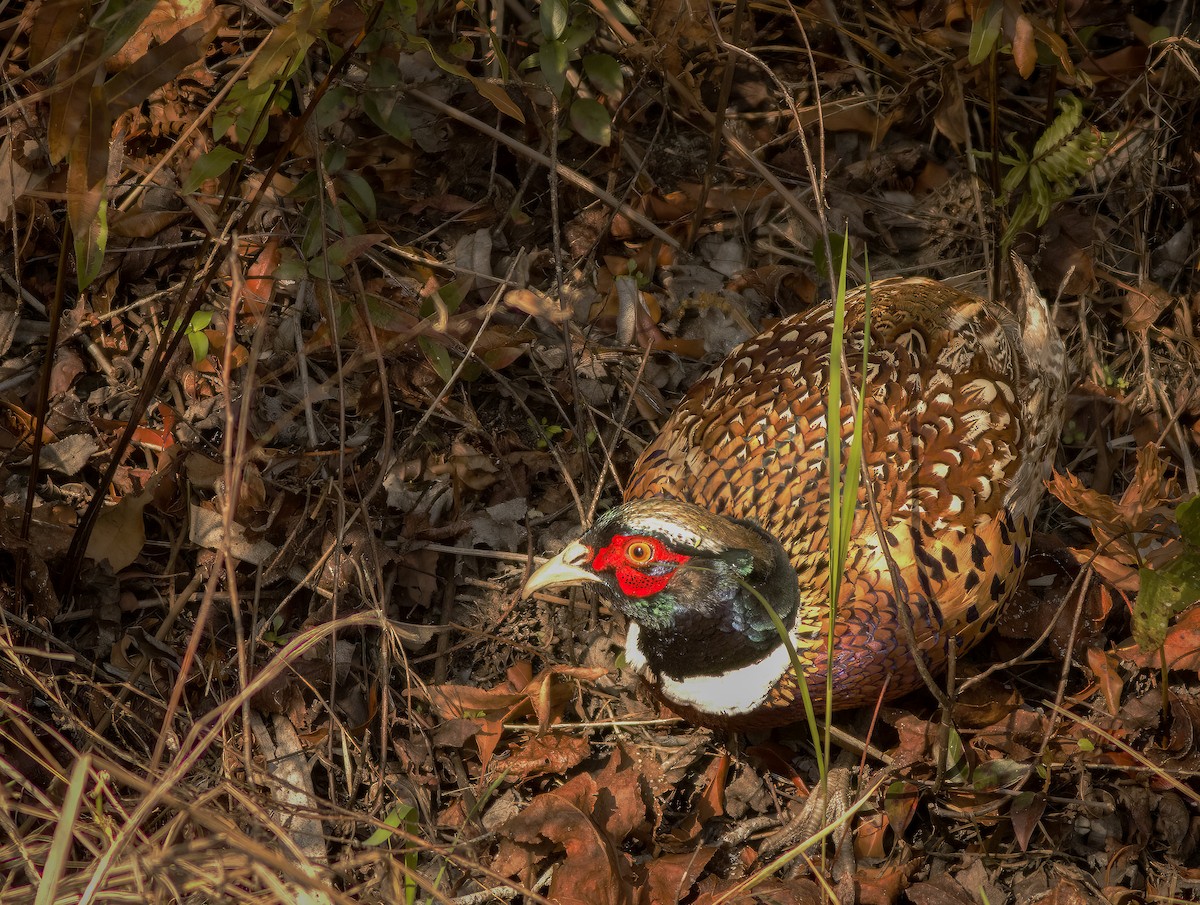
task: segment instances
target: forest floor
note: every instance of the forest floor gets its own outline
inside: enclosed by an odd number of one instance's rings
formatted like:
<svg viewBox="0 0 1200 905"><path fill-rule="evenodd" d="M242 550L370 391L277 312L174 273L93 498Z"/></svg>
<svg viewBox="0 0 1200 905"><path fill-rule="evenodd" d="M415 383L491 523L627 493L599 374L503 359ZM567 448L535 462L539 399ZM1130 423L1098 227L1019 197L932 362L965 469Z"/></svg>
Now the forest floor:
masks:
<svg viewBox="0 0 1200 905"><path fill-rule="evenodd" d="M1200 50L1195 3L1015 0L769 3L625 2L389 3L33 0L3 22L4 114L0 139L0 488L0 902L311 902L812 903L853 896L863 903L1168 902L1200 899L1200 248ZM829 263L846 245L852 279L922 274L1001 298L1010 250L1032 266L1070 352L1068 418L1022 588L992 635L955 665L948 709L919 692L843 723L865 743L853 813L831 829L857 857L837 860L789 832L818 777L807 726L734 736L691 726L657 703L622 661L625 620L592 594L519 595L534 558L556 549L619 498L631 465L688 386L741 339L830 295Z"/></svg>

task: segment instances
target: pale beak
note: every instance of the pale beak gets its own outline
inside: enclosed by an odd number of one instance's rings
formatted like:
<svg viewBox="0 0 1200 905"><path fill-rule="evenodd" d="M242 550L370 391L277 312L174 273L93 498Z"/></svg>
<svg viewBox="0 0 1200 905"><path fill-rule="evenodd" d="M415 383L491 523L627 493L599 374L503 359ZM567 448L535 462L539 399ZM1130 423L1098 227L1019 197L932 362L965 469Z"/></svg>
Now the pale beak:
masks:
<svg viewBox="0 0 1200 905"><path fill-rule="evenodd" d="M581 542L572 542L556 556L550 559L537 569L526 582L522 590L522 598L529 597L536 591L559 585L577 585L587 582L604 582L597 575L582 567L592 559L591 551Z"/></svg>

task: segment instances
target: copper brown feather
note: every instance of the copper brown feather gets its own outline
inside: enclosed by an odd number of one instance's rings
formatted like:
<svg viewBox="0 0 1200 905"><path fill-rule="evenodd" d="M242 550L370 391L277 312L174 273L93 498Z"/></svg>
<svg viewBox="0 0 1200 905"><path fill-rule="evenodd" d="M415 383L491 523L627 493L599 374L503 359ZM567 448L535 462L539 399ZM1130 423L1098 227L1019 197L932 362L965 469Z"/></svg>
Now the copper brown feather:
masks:
<svg viewBox="0 0 1200 905"><path fill-rule="evenodd" d="M1025 269L1018 264L1018 312L925 278L879 280L870 287L870 330L862 453L885 535L880 537L861 486L835 624L832 662L827 657L829 558L827 394L834 308L828 303L784 320L741 346L690 390L635 466L626 493L626 502L664 497L691 503L717 516L750 521L778 540L795 570L799 595L792 635L813 699L823 699L826 671L832 671L835 705L847 708L901 695L922 685L914 659L922 655L934 671L944 664L952 637L960 654L981 638L1018 583L1027 558L1031 528L1060 431L1066 386L1062 343ZM672 689L667 676L652 675L668 703L697 722L775 724L799 718L798 677L789 665L748 719L727 719L720 706ZM865 288L846 299L844 354L855 390L861 385ZM585 571L602 564L596 549L609 542L584 536L574 561ZM851 393L843 390L842 439L849 444L854 422ZM910 650L900 624L899 606L909 607L919 652ZM899 591L894 584L884 546L902 579ZM604 536L638 534L617 526ZM534 588L564 581L530 581Z"/></svg>

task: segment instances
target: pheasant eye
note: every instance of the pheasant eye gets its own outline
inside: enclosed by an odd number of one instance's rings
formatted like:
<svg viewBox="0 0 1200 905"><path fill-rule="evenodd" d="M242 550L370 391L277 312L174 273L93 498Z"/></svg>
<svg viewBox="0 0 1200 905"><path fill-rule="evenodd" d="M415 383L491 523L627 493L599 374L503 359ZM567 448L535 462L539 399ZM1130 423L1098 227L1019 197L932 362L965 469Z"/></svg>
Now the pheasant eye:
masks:
<svg viewBox="0 0 1200 905"><path fill-rule="evenodd" d="M653 560L655 556L655 552L653 547L648 541L642 540L635 540L628 544L625 551L626 558L629 563L636 566L642 566L647 564Z"/></svg>

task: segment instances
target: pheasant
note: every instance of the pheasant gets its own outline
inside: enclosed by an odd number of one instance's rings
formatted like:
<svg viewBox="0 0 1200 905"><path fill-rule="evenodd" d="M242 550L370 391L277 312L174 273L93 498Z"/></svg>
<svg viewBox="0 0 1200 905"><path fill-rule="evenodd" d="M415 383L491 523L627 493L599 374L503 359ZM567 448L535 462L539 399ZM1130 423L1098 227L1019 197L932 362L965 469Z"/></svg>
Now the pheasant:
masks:
<svg viewBox="0 0 1200 905"><path fill-rule="evenodd" d="M595 583L628 618L627 662L645 671L656 692L671 708L698 725L768 728L803 718L802 681L816 702L824 699L827 672L832 674L833 706L846 709L897 697L923 684L914 659L922 656L932 672L944 666L952 638L963 653L984 635L1019 582L1028 554L1032 524L1060 435L1066 391L1064 346L1025 266L1016 261L1019 313L925 277L883 279L852 292L845 301L844 354L855 396L844 389L840 414L843 445L852 437L868 306L869 334L862 436L864 467L834 623L829 622L829 478L826 413L834 307L829 302L788 318L741 345L691 389L634 466L625 500L529 577L522 594L560 585ZM801 669L799 673L759 595L787 626ZM917 650L909 648L900 608L908 608Z"/></svg>

